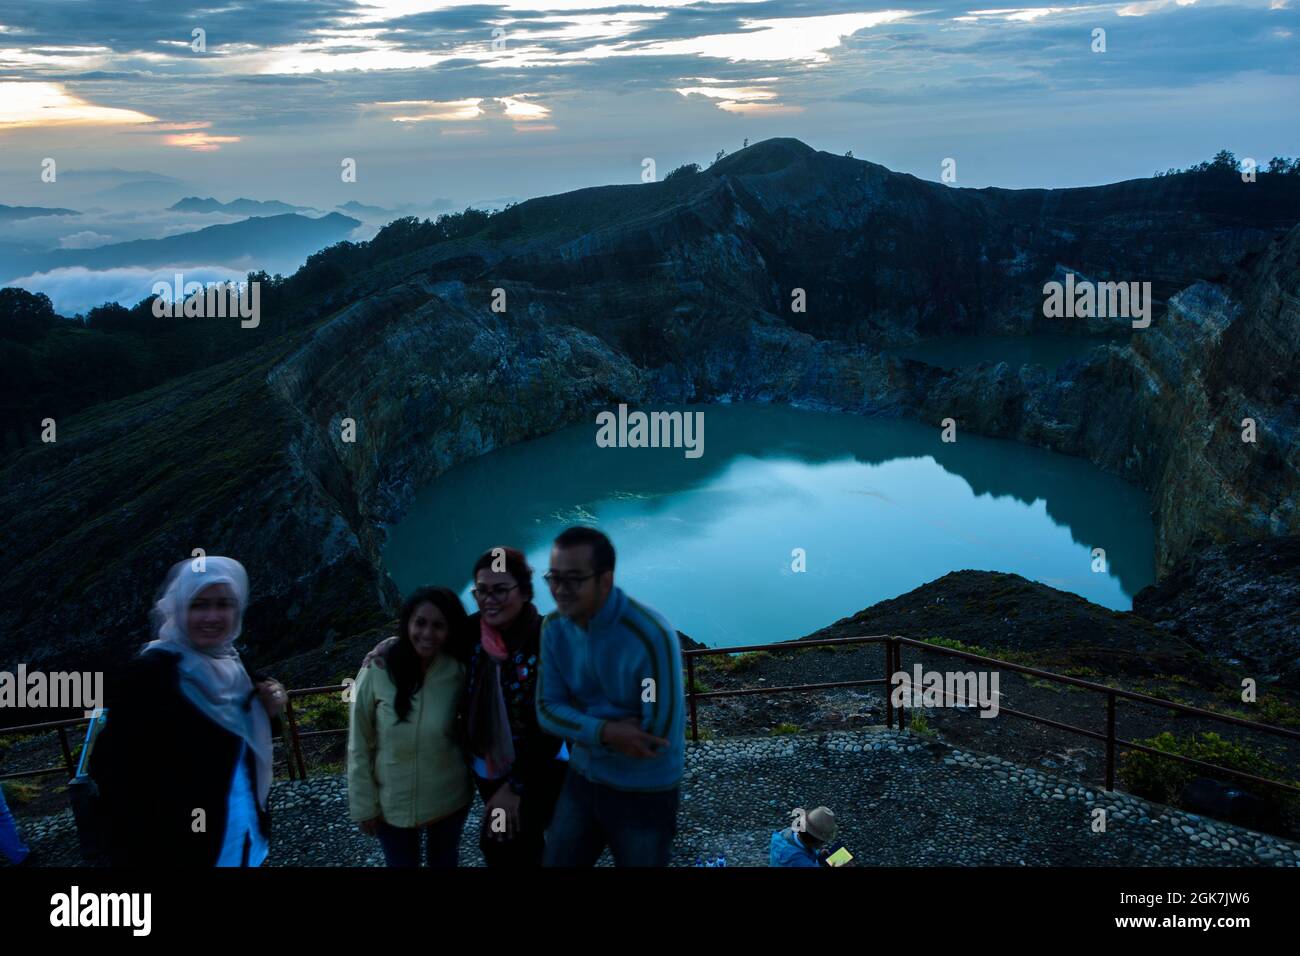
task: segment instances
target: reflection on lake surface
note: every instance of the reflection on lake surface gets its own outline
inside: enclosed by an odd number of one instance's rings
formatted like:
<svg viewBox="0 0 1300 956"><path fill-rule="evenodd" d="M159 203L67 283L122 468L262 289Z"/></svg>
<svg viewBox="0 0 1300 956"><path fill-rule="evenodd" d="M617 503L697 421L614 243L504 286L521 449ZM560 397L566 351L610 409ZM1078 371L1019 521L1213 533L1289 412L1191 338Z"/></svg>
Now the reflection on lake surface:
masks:
<svg viewBox="0 0 1300 956"><path fill-rule="evenodd" d="M461 591L469 609L469 570L476 556L493 545L512 545L525 551L535 569L538 608L554 608L540 575L547 568L550 539L570 523L595 524L611 536L618 552L617 583L638 599L662 611L680 631L712 645L736 645L796 638L957 569L1011 571L1115 609L1130 609L1132 596L1153 579L1153 529L1146 494L1084 461L1009 442L962 434L956 443L941 443L939 427L774 406L694 406L704 411L704 455L688 460L681 449L597 448L595 420L483 456L452 469L419 494L405 519L391 529L383 560L403 593L423 584L443 584ZM1108 568L1092 572L1092 548L1105 548ZM806 553L806 572L792 571L794 548Z"/></svg>

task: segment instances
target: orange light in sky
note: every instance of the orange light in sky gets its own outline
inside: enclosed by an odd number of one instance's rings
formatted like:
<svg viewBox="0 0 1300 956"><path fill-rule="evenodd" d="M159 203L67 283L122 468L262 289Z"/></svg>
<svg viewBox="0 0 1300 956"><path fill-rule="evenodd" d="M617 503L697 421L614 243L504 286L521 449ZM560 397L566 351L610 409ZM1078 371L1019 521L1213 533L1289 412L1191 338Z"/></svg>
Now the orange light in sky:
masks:
<svg viewBox="0 0 1300 956"><path fill-rule="evenodd" d="M240 142L241 136L219 136L201 132L191 132L187 133L169 134L162 139L167 146L175 146L197 151L216 151L224 144Z"/></svg>
<svg viewBox="0 0 1300 956"><path fill-rule="evenodd" d="M62 126L99 126L132 125L155 122L157 118L132 110L98 106L66 92L62 84L47 82L0 81L0 130Z"/></svg>

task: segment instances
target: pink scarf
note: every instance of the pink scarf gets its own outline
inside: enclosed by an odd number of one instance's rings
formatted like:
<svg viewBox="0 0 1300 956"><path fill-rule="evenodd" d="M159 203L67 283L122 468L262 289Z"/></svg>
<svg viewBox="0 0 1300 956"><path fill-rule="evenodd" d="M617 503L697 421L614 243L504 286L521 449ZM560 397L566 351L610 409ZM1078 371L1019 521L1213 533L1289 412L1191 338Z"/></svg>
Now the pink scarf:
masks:
<svg viewBox="0 0 1300 956"><path fill-rule="evenodd" d="M484 649L493 661L499 664L509 656L508 648L502 636L484 620L480 618L480 625L481 642Z"/></svg>
<svg viewBox="0 0 1300 956"><path fill-rule="evenodd" d="M509 651L503 637L484 620L480 619L481 646L490 659L490 666L485 668L483 693L487 695L487 717L490 729L487 736L491 743L482 755L488 771L489 778L495 779L507 772L514 762L516 755L500 678L501 665L509 658ZM482 712L474 708L474 716Z"/></svg>

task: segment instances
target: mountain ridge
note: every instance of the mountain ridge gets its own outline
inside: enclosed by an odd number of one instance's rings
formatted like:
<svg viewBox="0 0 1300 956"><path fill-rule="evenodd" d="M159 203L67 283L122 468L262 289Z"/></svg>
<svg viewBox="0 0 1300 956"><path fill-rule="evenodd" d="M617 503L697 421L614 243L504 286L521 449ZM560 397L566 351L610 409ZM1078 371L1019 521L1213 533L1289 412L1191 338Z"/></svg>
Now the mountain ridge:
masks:
<svg viewBox="0 0 1300 956"><path fill-rule="evenodd" d="M72 267L103 269L122 267L152 268L179 265L209 265L258 258L260 267L274 270L275 264L304 257L324 245L339 241L362 223L335 211L319 217L309 217L294 213L248 218L237 222L217 224L163 238L130 240L82 249L58 249L11 256L4 264L7 271L17 276Z"/></svg>
<svg viewBox="0 0 1300 956"><path fill-rule="evenodd" d="M60 207L11 206L0 204L0 223L16 221L24 219L51 216L74 216L81 215L79 211Z"/></svg>
<svg viewBox="0 0 1300 956"><path fill-rule="evenodd" d="M640 186L598 187L527 201L489 218L479 232L394 253L369 264L356 246L315 255L303 274L321 277L310 326L293 326L273 313L262 320L282 336L241 358L77 416L61 428L59 444L24 450L6 470L0 510L15 515L0 536L13 560L0 576L0 625L12 636L6 652L36 659L114 659L140 640L151 590L171 562L199 547L244 559L255 585L248 628L256 657L282 656L387 621L398 597L379 560L385 525L399 518L416 491L457 462L583 419L605 405L713 401L797 402L846 412L938 420L1088 458L1154 492L1161 569L1217 541L1295 533L1296 425L1284 393L1229 382L1262 362L1295 363L1300 188L1290 182L1245 184L1214 176L1139 181L1089 189L988 195L929 183L860 161L779 143L750 147L698 173ZM1132 345L1099 349L1049 375L1040 367L997 365L950 371L883 355L882 346L936 334L1042 330L1041 285L1063 265L1098 278L1142 278L1159 285L1162 308ZM1245 467L1223 418L1246 399L1261 419L1260 469ZM343 417L358 421L356 442L339 439ZM795 288L807 291L808 312L789 308ZM505 314L489 309L496 288L508 296ZM1205 480L1180 484L1175 473L1199 470Z"/></svg>
<svg viewBox="0 0 1300 956"><path fill-rule="evenodd" d="M174 211L204 213L224 213L251 216L268 216L304 212L307 208L286 203L276 200L262 201L243 198L237 198L228 202L222 202L210 197L188 196L167 207Z"/></svg>

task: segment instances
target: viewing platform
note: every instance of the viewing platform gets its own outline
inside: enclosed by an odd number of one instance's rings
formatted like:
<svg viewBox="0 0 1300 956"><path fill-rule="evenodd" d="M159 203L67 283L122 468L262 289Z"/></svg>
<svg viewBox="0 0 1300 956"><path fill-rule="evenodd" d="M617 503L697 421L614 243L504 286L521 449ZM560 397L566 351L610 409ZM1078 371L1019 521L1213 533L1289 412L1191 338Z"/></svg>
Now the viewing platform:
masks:
<svg viewBox="0 0 1300 956"><path fill-rule="evenodd" d="M835 811L840 838L854 856L854 866L1300 866L1300 845L1120 793L1105 791L991 756L961 751L926 735L879 726L848 732L741 738L689 743L673 865L692 866L698 858L725 857L728 866L766 866L771 833L788 824L792 808L825 805ZM305 780L276 782L272 791L273 836L268 866L381 866L379 843L363 835L348 818L345 777L318 775ZM77 842L70 810L42 818L19 817L26 840L41 853L43 865L79 865ZM483 807L477 796L463 835L461 866L483 866L477 842ZM1093 832L1094 808L1107 808L1106 832Z"/></svg>

